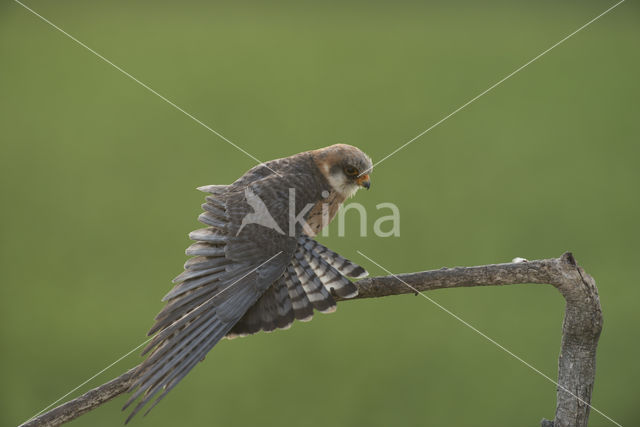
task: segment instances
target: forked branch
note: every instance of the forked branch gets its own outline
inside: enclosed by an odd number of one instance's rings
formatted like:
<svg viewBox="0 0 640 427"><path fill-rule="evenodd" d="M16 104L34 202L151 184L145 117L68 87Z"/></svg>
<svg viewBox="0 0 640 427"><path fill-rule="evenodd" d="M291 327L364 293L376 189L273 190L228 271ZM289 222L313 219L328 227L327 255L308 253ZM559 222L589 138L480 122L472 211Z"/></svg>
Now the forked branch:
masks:
<svg viewBox="0 0 640 427"><path fill-rule="evenodd" d="M359 295L352 299L372 298L403 294L447 288L535 283L552 285L558 289L566 301L565 315L562 330L562 339L559 359L557 401L554 421L542 420L542 427L587 426L595 374L596 349L603 322L601 309L595 281L578 266L571 253L566 253L559 258L471 267L459 267L405 274L369 278L358 281ZM57 426L74 419L123 393L128 389L132 379L133 368L122 375L78 397L27 422L21 426Z"/></svg>

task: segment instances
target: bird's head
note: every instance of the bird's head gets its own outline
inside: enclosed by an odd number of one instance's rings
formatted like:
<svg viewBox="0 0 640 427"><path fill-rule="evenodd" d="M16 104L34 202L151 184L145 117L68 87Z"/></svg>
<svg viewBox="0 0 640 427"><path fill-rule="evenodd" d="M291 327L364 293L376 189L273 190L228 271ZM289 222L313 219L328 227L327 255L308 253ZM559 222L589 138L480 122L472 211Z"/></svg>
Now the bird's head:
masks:
<svg viewBox="0 0 640 427"><path fill-rule="evenodd" d="M337 192L346 198L353 196L359 188L363 187L369 189L371 184L369 176L372 170L373 165L371 159L366 154L356 147L344 144L338 144L316 150L312 152L316 164L329 183L333 190Z"/></svg>

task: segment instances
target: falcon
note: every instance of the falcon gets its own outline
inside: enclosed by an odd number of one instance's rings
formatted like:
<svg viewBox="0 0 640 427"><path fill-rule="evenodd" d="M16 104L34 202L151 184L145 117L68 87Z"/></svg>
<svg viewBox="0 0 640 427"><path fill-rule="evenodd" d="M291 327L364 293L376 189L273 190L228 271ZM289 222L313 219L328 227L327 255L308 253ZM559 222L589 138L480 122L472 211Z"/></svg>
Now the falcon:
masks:
<svg viewBox="0 0 640 427"><path fill-rule="evenodd" d="M364 269L312 239L336 214L341 204L363 187L369 189L372 161L363 151L350 145L338 144L274 160L255 166L230 185L211 185L197 188L208 194L198 220L207 226L188 234L194 243L186 249L186 254L192 257L185 263L183 272L172 281L176 284L163 299L166 303L148 334L153 337L142 353L148 355L136 371L130 389L131 395L123 410L140 398L126 422L155 397L147 413L194 368L221 339L289 328L295 320L310 321L315 311L328 313L336 310L334 296L349 298L357 295L357 288L347 277L359 279L368 275Z"/></svg>

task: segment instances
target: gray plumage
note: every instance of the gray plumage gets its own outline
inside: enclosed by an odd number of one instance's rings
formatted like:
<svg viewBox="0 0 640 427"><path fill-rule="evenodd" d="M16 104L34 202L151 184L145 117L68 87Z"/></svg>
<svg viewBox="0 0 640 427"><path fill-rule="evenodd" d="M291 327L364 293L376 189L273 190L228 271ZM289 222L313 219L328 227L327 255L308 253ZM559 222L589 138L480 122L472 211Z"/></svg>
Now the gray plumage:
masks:
<svg viewBox="0 0 640 427"><path fill-rule="evenodd" d="M290 327L295 319L306 321L311 319L314 309L323 312L335 311L336 304L332 294L347 298L357 295L357 288L346 276L360 278L367 274L363 268L344 258L305 235L301 225L296 223L293 235L281 233L289 230L289 188L295 189L296 215L308 204L317 205L325 199L322 195L331 194L330 200L340 203L355 192L354 185L362 185L362 179L351 174L343 179L337 175L343 168L352 167L369 172L371 160L355 147L338 145L273 161L254 167L231 185L213 185L198 188L208 194L198 220L208 226L188 234L194 243L186 249L186 254L192 256L184 265L184 272L174 279L175 286L163 299L166 303L149 332L153 337L142 353L148 355L135 374L135 379L129 390L132 394L123 409L140 399L129 416L127 422L152 399L157 398L147 411L154 407L224 336L233 337ZM247 189L261 200L278 227L266 227L243 219L254 212L246 199Z"/></svg>

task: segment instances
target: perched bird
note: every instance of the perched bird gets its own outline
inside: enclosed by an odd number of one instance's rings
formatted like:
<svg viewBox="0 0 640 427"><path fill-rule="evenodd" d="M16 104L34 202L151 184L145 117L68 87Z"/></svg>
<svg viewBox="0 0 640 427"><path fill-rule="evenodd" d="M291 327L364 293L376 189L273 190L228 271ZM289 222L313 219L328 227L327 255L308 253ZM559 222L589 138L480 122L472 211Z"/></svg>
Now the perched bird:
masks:
<svg viewBox="0 0 640 427"><path fill-rule="evenodd" d="M166 303L148 334L154 336L142 353L149 355L135 372L130 398L123 409L141 397L126 422L157 395L149 411L224 337L240 336L290 327L294 320L309 321L315 310L325 313L335 311L336 303L332 295L347 298L357 296L357 287L346 277L359 278L368 275L364 269L312 239L336 214L340 205L360 188L370 188L371 159L359 149L350 145L338 144L324 148L301 153L255 166L232 184L199 187L201 191L208 193L199 220L209 227L190 232L189 238L196 242L186 249L186 254L192 256L184 265L185 271L174 279L175 286L163 299Z"/></svg>

